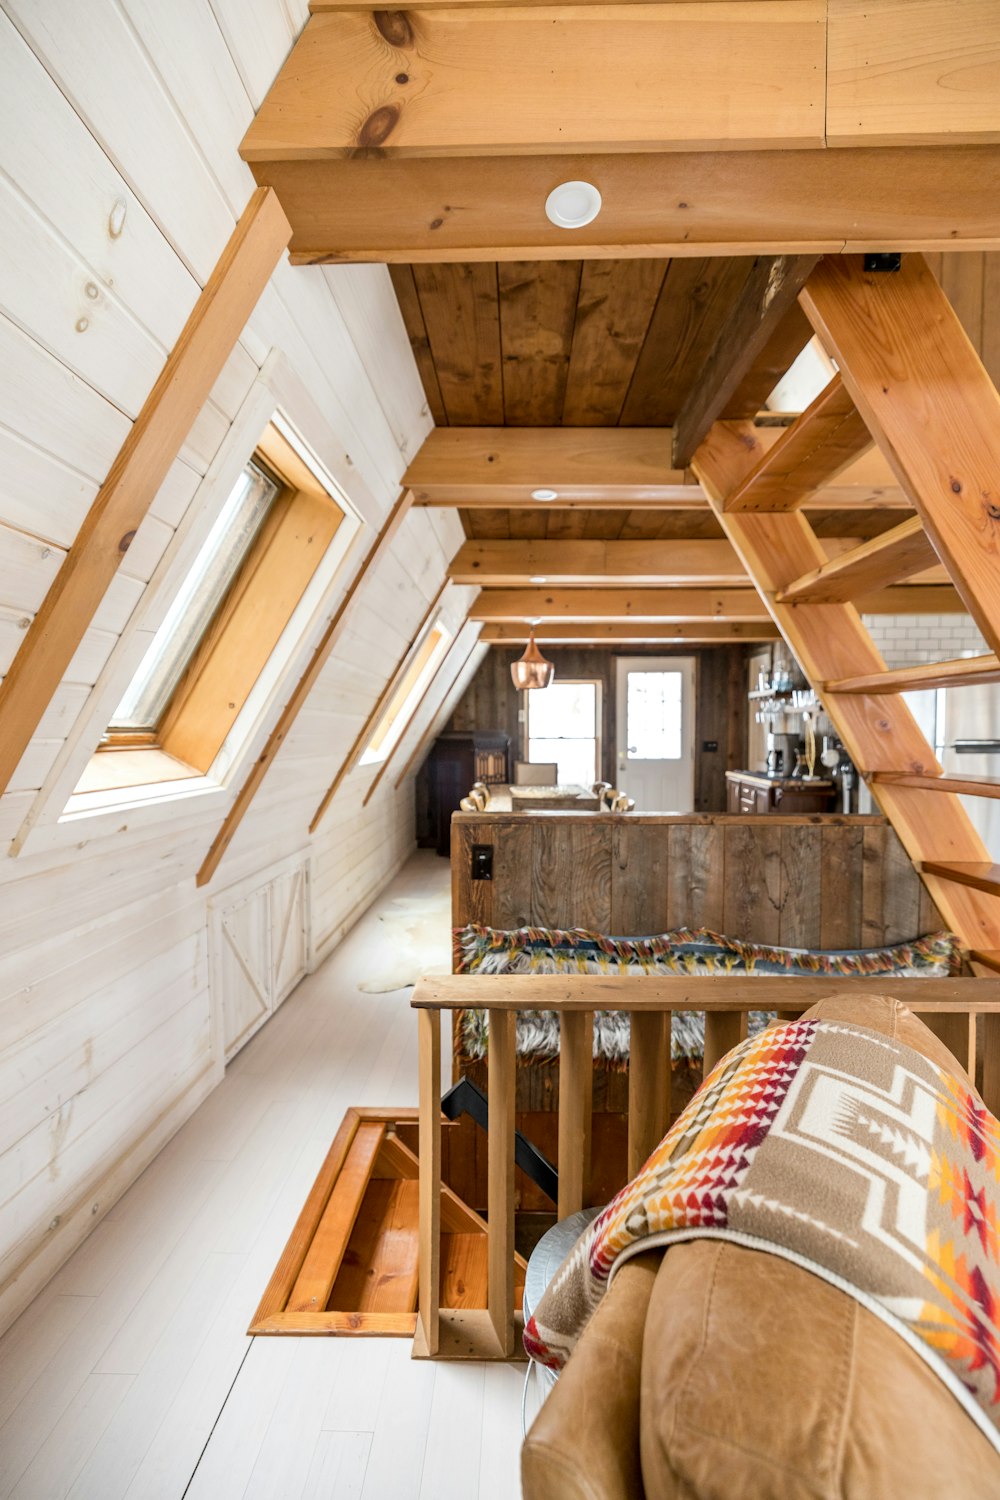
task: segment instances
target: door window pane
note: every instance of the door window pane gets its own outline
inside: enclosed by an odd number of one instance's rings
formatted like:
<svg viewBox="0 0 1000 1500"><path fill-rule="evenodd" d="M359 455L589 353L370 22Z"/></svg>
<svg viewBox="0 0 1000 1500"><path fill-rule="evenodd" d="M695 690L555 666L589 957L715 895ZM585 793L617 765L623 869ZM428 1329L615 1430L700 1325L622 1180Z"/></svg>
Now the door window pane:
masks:
<svg viewBox="0 0 1000 1500"><path fill-rule="evenodd" d="M682 702L683 674L678 671L629 671L627 682L627 755L632 760L680 760L682 753Z"/></svg>
<svg viewBox="0 0 1000 1500"><path fill-rule="evenodd" d="M591 785L597 778L597 727L598 695L596 682L555 682L547 689L528 692L528 758L530 762L555 762L558 766L557 781L561 784Z"/></svg>

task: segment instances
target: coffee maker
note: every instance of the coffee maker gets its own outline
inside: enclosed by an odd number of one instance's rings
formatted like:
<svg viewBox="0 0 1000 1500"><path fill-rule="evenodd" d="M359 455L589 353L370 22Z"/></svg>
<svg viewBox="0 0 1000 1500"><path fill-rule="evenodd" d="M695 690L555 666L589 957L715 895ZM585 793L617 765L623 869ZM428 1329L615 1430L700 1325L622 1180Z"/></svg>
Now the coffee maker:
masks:
<svg viewBox="0 0 1000 1500"><path fill-rule="evenodd" d="M775 778L790 776L795 764L795 752L800 739L796 734L768 732L767 737L766 769L768 775Z"/></svg>

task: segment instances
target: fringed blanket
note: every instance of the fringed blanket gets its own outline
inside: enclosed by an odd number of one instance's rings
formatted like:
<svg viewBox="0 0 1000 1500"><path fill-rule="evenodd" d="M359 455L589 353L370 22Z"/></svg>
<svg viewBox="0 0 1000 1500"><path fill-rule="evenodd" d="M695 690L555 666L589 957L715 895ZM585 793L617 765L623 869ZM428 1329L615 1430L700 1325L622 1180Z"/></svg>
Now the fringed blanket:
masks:
<svg viewBox="0 0 1000 1500"><path fill-rule="evenodd" d="M705 1236L727 1239L785 1256L839 1287L893 1326L945 1382L1000 1451L1000 1126L965 1084L896 1040L855 1025L813 1018L776 1027L742 1043L722 1060L641 1171L585 1232L544 1295L524 1334L528 1355L557 1370L562 1367L622 1261L656 1245ZM776 1351L784 1334L775 1330Z"/></svg>
<svg viewBox="0 0 1000 1500"><path fill-rule="evenodd" d="M607 936L584 929L523 928L506 930L473 924L453 931L454 972L472 974L660 974L687 977L733 975L744 977L798 976L815 977L944 977L959 970L961 959L959 940L950 933L940 932L875 949L809 950L744 942L706 929L681 928L653 936L629 938ZM516 1024L517 1055L540 1061L554 1059L559 1054L559 1019L555 1011L520 1011ZM628 1060L630 1040L629 1016L625 1012L597 1011L594 1020L594 1056L623 1066ZM702 1058L704 1051L704 1016L697 1012L677 1012L672 1015L671 1049L674 1062ZM471 1008L462 1012L460 1031L463 1057L478 1059L487 1054L486 1012ZM749 1033L754 1036L770 1018L763 1013L750 1013Z"/></svg>

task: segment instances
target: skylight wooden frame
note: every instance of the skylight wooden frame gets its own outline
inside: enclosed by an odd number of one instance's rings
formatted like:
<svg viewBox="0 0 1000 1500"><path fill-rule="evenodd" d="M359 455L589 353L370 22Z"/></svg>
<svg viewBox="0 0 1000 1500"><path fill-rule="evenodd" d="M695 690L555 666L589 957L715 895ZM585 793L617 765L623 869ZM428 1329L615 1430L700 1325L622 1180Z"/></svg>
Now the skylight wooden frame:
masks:
<svg viewBox="0 0 1000 1500"><path fill-rule="evenodd" d="M207 626L155 727L147 732L120 731L110 725L99 754L136 744L157 748L201 775L208 773L250 696L347 513L339 495L312 470L279 417L266 425L249 460L267 469L281 487L251 546L232 578L216 614Z"/></svg>
<svg viewBox="0 0 1000 1500"><path fill-rule="evenodd" d="M358 539L378 511L378 504L322 413L283 353L272 350L254 381L98 679L11 845L11 854L59 848L80 838L79 812L70 802L80 778L170 602L240 472L268 423L278 416L288 422L328 476L347 512L333 545L290 622L265 683L259 683L230 742L225 745L209 777L194 775L184 780L132 789L122 798L86 812L87 835L126 832L138 822L151 826L178 818L177 798L198 799L199 813L212 806L222 819L233 779L269 745L268 726L289 675L305 672L319 632L329 623L330 600L341 587ZM130 810L126 823L122 819L123 805Z"/></svg>

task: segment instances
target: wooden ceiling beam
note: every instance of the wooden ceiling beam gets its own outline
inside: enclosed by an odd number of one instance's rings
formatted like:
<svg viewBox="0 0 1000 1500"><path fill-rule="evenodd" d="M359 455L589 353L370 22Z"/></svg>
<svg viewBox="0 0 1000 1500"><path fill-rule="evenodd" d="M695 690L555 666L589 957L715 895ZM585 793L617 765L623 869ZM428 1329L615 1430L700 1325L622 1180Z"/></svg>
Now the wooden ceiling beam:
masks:
<svg viewBox="0 0 1000 1500"><path fill-rule="evenodd" d="M466 541L458 550L448 568L449 575L455 583L505 587L544 582L553 586L691 584L710 586L750 585L743 566L728 540L626 541L500 541Z"/></svg>
<svg viewBox="0 0 1000 1500"><path fill-rule="evenodd" d="M531 492L542 488L556 491L558 505L592 504L604 497L619 497L623 502L691 500L693 476L673 467L670 458L671 432L670 428L566 427L454 427L433 429L410 463L403 480L413 491L415 504L502 505L519 500L536 504Z"/></svg>
<svg viewBox="0 0 1000 1500"><path fill-rule="evenodd" d="M871 150L691 152L390 159L372 152L352 159L256 160L249 162L258 184L274 186L293 225L292 264L367 262L433 263L517 260L813 254L885 250L885 246L932 251L1000 249L1000 193L986 188L1000 183L1000 148L986 145L945 145ZM568 232L550 223L543 207L554 184L579 178L597 185L605 206L591 225Z"/></svg>
<svg viewBox="0 0 1000 1500"><path fill-rule="evenodd" d="M573 644L642 643L714 644L769 641L781 638L777 628L768 618L753 622L719 621L684 623L595 621L591 622L549 622L538 627L536 634L538 641L547 645ZM484 624L480 640L490 645L521 644L527 641L530 627L524 622L498 622Z"/></svg>
<svg viewBox="0 0 1000 1500"><path fill-rule="evenodd" d="M773 445L724 503L727 512L776 512L797 509L821 487L831 484L843 471L873 447L873 439L838 373L801 416L780 434Z"/></svg>
<svg viewBox="0 0 1000 1500"><path fill-rule="evenodd" d="M720 0L710 5L592 3L585 6L442 4L410 10L346 7L313 13L265 99L240 148L261 184L275 186L294 228L295 260L453 261L583 257L817 254L846 250L988 248L1000 235L994 69L1000 19L990 0L916 0L873 8L856 0ZM593 226L567 232L545 218L544 203L554 185L579 178L597 185L604 205ZM961 88L954 85L955 57L962 58Z"/></svg>
<svg viewBox="0 0 1000 1500"><path fill-rule="evenodd" d="M490 7L463 0L457 5L428 4L411 11L330 5L312 14L246 136L244 151L258 157L276 152L488 155L564 151L592 146L603 151L748 149L770 143L796 148L998 138L993 64L1000 41L1000 24L990 0L955 7L940 0L908 0L884 14L859 0L823 0L730 0L705 6L687 4L548 6L542 13L522 0ZM964 61L960 88L953 79L955 56Z"/></svg>
<svg viewBox="0 0 1000 1500"><path fill-rule="evenodd" d="M832 258L821 265L801 298L804 309L840 367L844 383L917 512L937 554L992 651L1000 653L1000 589L997 585L997 560L1000 543L1000 396L950 304L922 255L904 255L900 272L884 274L866 272L859 257Z"/></svg>
<svg viewBox="0 0 1000 1500"><path fill-rule="evenodd" d="M688 587L624 589L596 588L557 589L535 588L483 589L469 610L471 619L489 622L635 620L651 622L715 620L752 622L767 618L766 607L751 587L719 589ZM868 613L964 613L964 606L954 589L943 586L909 586L882 590L855 602L859 611Z"/></svg>
<svg viewBox="0 0 1000 1500"><path fill-rule="evenodd" d="M403 482L413 491L413 504L462 508L599 509L691 509L707 504L704 493L692 471L673 467L670 456L673 431L669 428L585 427L439 427L432 430L406 470ZM833 483L820 487L806 504L815 509L860 508L912 508L887 463L876 450L854 461ZM756 434L763 453L771 450L789 429L760 428ZM539 488L555 490L555 501L537 502L531 495Z"/></svg>
<svg viewBox="0 0 1000 1500"><path fill-rule="evenodd" d="M260 161L298 155L331 157L366 150L388 157L512 155L585 149L604 151L750 149L771 145L820 148L824 145L826 0L796 0L776 6L747 0L707 8L686 5L630 6L597 3L580 13L501 7L494 10L386 10L316 14L308 21L245 136L241 150L246 160Z"/></svg>
<svg viewBox="0 0 1000 1500"><path fill-rule="evenodd" d="M252 195L114 461L0 687L0 794L6 788L147 512L289 241L291 229L274 192L258 188Z"/></svg>
<svg viewBox="0 0 1000 1500"><path fill-rule="evenodd" d="M507 622L521 624L532 619L540 622L563 621L590 622L606 620L656 622L683 622L705 620L753 622L768 619L767 610L752 588L735 588L723 590L687 588L599 589L576 589L483 589L471 607L470 618L484 622Z"/></svg>
<svg viewBox="0 0 1000 1500"><path fill-rule="evenodd" d="M674 423L672 456L675 467L686 467L714 421L727 410L734 396L788 314L793 311L798 294L816 263L816 257L807 255L757 256L730 314Z"/></svg>
<svg viewBox="0 0 1000 1500"><path fill-rule="evenodd" d="M603 540L573 539L545 540L470 540L461 545L449 565L448 575L455 583L492 587L514 587L543 582L552 587L688 585L702 587L752 587L751 581L731 544L725 539ZM879 579L870 562L870 575L858 570L857 558L885 554L884 568L894 553L892 540L901 527L883 537L864 544L851 537L830 538L820 544L831 559L825 566L837 588L843 557L855 558L854 576L860 581L869 578L855 593L868 593L897 579ZM913 559L913 532L920 522L907 522L908 559ZM942 569L939 573L922 579L922 583L949 582ZM931 557L912 571L926 571L937 560ZM906 576L902 561L898 562L898 578ZM810 578L802 587L813 586Z"/></svg>

